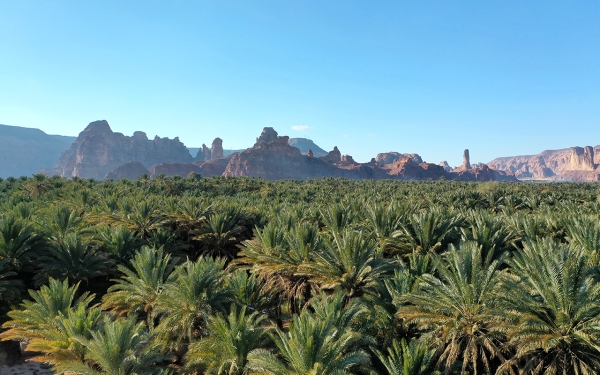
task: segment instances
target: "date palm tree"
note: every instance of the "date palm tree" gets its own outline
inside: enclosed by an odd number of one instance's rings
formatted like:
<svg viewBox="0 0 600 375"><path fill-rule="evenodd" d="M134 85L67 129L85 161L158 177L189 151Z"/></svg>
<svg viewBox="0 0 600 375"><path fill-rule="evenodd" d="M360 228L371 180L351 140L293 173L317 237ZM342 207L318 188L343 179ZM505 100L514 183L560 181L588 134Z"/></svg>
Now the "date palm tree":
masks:
<svg viewBox="0 0 600 375"><path fill-rule="evenodd" d="M354 371L369 365L370 359L366 351L357 347L356 345L364 337L359 333L351 330L339 331L330 319L318 319L307 311L303 311L299 316L295 315L290 323L289 332L283 332L278 327L272 337L280 357L265 349L256 349L249 354L250 367L255 373L279 375L339 375L350 374Z"/></svg>
<svg viewBox="0 0 600 375"><path fill-rule="evenodd" d="M171 259L170 254L164 254L162 249L144 247L134 258L131 263L132 269L119 264L118 269L123 275L120 279L115 280L115 284L110 287L103 298L103 307L108 310L114 311L121 315L135 314L146 319L149 326L153 326L153 309L159 295L163 290L166 282L174 267L176 260Z"/></svg>
<svg viewBox="0 0 600 375"><path fill-rule="evenodd" d="M245 306L239 311L233 306L227 319L219 315L210 318L207 328L211 335L191 344L185 358L187 370L195 369L206 375L242 375L249 374L248 355L252 350L262 347L266 344L266 330L261 324L266 316L260 316L255 313L247 314Z"/></svg>
<svg viewBox="0 0 600 375"><path fill-rule="evenodd" d="M39 338L44 339L43 333L45 329L54 327L56 319L59 317L68 315L69 310L77 311L81 308L86 309L94 299L94 295L87 293L82 293L80 297L76 298L79 283L69 287L68 280L60 281L50 278L48 285L44 285L37 291L30 290L29 294L32 300L25 300L21 303L20 308L12 310L7 314L10 319L1 326L7 331L0 333L0 340L12 340L25 341Z"/></svg>
<svg viewBox="0 0 600 375"><path fill-rule="evenodd" d="M445 250L448 244L452 243L458 240L459 236L459 228L463 226L464 220L461 216L443 209L433 208L423 212L412 214L401 229L396 232L392 235L405 241L407 245L405 252L409 253L414 252L441 252Z"/></svg>
<svg viewBox="0 0 600 375"><path fill-rule="evenodd" d="M387 355L380 351L376 351L377 358L382 362L389 375L438 375L440 372L435 370L436 363L435 358L435 350L430 348L424 343L414 339L407 344L406 340L402 339L400 343L396 340L393 341L391 346L387 348Z"/></svg>
<svg viewBox="0 0 600 375"><path fill-rule="evenodd" d="M383 253L377 247L376 243L370 236L351 230L346 230L342 233L338 233L334 239L314 254L313 259L299 266L298 273L309 277L311 281L322 288L331 290L339 288L345 292L348 298L361 297L366 294L376 295L381 278L394 270L394 260L383 258Z"/></svg>
<svg viewBox="0 0 600 375"><path fill-rule="evenodd" d="M242 240L242 234L246 231L246 227L248 216L236 206L231 206L224 208L209 215L208 219L202 224L200 228L191 231L192 239L202 243L203 253L210 256L221 256L226 257L229 261L233 259L237 253L237 249L236 245Z"/></svg>
<svg viewBox="0 0 600 375"><path fill-rule="evenodd" d="M103 249L114 259L120 264L126 264L140 248L144 243L142 239L123 226L112 227L105 225L98 230L99 239L102 244Z"/></svg>
<svg viewBox="0 0 600 375"><path fill-rule="evenodd" d="M495 361L503 361L506 353L502 335L494 319L494 301L493 294L498 283L498 268L503 258L487 263L483 260L480 247L475 243L461 243L460 249L452 247L446 254L446 260L439 255L431 254L438 276L427 274L423 275L418 289L404 298L406 304L399 309L398 315L410 323L416 323L418 328L424 332L423 338L432 344L440 353L438 364L446 374L450 374L456 362L462 362L461 374L477 373L482 371L488 374L494 373Z"/></svg>
<svg viewBox="0 0 600 375"><path fill-rule="evenodd" d="M18 272L25 268L29 268L33 259L38 253L43 246L43 239L41 235L35 232L32 226L27 224L13 215L9 214L0 217L0 260L5 262L6 266L10 267L14 271Z"/></svg>
<svg viewBox="0 0 600 375"><path fill-rule="evenodd" d="M161 338L171 341L172 349L179 350L183 348L189 343L206 335L209 318L214 314L226 311L229 301L229 294L224 285L224 260L217 260L201 257L196 262L188 261L177 267L170 277L155 302L155 312L160 319L160 323L157 327L157 332Z"/></svg>
<svg viewBox="0 0 600 375"><path fill-rule="evenodd" d="M60 279L68 279L75 283L82 281L89 283L89 280L106 274L111 265L111 263L104 254L98 251L94 243L88 241L80 235L75 233L67 235L60 243L54 243L49 247L44 255L40 256L41 266L41 272L34 278L39 286L49 277Z"/></svg>
<svg viewBox="0 0 600 375"><path fill-rule="evenodd" d="M597 374L600 370L600 304L600 285L594 279L591 262L583 249L557 243L550 239L547 238L533 242L526 242L522 251L517 252L509 262L512 272L503 279L503 292L500 296L502 305L506 311L510 313L506 328L510 342L516 349L516 354L499 369L499 373L507 373L516 371L521 374Z"/></svg>
<svg viewBox="0 0 600 375"><path fill-rule="evenodd" d="M118 375L153 374L165 374L165 369L161 365L168 361L171 357L162 353L158 345L152 342L153 337L147 330L143 322L136 322L136 317L132 315L126 319L105 320L99 329L90 332L90 338L78 337L76 341L87 349L87 355L84 363L77 361L66 361L54 366L58 372L91 375Z"/></svg>

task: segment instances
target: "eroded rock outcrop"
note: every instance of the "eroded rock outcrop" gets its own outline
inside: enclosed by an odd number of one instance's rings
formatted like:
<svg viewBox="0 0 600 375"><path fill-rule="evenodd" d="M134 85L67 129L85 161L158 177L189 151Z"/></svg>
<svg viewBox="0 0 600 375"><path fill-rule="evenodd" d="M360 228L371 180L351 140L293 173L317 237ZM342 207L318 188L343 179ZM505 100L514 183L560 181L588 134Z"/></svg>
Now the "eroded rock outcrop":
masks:
<svg viewBox="0 0 600 375"><path fill-rule="evenodd" d="M452 169L448 162L444 160L445 161L440 162L439 165L440 166L447 172L450 172Z"/></svg>
<svg viewBox="0 0 600 375"><path fill-rule="evenodd" d="M211 159L219 159L224 157L223 150L223 145L222 147L223 142L221 138L215 138L212 143L211 152Z"/></svg>
<svg viewBox="0 0 600 375"><path fill-rule="evenodd" d="M531 155L497 158L486 164L497 170L510 172L520 179L552 180L575 181L598 181L600 174L600 146L588 146L584 147L575 147L557 150L548 150L536 155Z"/></svg>
<svg viewBox="0 0 600 375"><path fill-rule="evenodd" d="M265 127L258 138L256 138L256 141L253 147L256 147L264 143L269 143L277 139L278 135L278 133L271 127Z"/></svg>
<svg viewBox="0 0 600 375"><path fill-rule="evenodd" d="M337 162L341 161L341 153L336 145L335 147L334 145L334 149L327 154L326 156L320 157L318 159L330 164L333 164Z"/></svg>
<svg viewBox="0 0 600 375"><path fill-rule="evenodd" d="M51 175L59 175L63 177L78 177L100 179L120 166L131 161L137 161L147 168L153 165L161 163L191 163L192 158L184 144L177 138L172 139L156 137L152 140L148 139L145 133L136 131L132 137L113 131L106 120L91 122L79 135L69 149L62 154L54 168L42 172Z"/></svg>
<svg viewBox="0 0 600 375"><path fill-rule="evenodd" d="M146 174L150 175L149 170L144 167L141 163L134 161L123 164L105 176L104 180L114 179L112 180L128 179L132 180L139 179L142 175Z"/></svg>
<svg viewBox="0 0 600 375"><path fill-rule="evenodd" d="M422 158L417 154L413 153L409 153L389 152L384 153L380 153L376 156L375 160L379 163L384 164L392 164L398 160L403 157L408 157L416 163L423 163Z"/></svg>

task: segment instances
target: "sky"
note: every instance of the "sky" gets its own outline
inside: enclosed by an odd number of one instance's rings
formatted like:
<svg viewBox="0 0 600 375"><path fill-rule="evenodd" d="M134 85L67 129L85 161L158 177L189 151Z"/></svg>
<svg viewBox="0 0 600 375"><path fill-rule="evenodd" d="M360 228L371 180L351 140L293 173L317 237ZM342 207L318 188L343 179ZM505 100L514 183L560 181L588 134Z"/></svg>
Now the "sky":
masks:
<svg viewBox="0 0 600 375"><path fill-rule="evenodd" d="M336 147L363 163L381 152L419 153L428 163L446 160L452 165L460 165L464 148L470 149L471 162L488 162L495 157L537 153L549 149L600 144L600 2L596 1L326 1L185 1L181 0L163 1L60 1L0 0L0 124L38 128L50 134L77 135L91 121L106 119L114 130L130 136L136 130L163 137L178 137L191 148L221 137L225 149L250 148L263 127L272 127L281 135L310 138L326 151Z"/></svg>

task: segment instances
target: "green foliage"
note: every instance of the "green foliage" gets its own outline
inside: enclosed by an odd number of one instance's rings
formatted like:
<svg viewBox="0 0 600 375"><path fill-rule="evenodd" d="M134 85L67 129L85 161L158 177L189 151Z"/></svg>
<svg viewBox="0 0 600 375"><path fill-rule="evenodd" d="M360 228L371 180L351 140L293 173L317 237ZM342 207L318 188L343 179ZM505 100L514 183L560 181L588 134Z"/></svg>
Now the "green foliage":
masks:
<svg viewBox="0 0 600 375"><path fill-rule="evenodd" d="M449 181L358 181L330 178L301 181L269 181L251 178L145 177L135 181L99 181L78 178L68 179L40 176L0 179L0 339L22 341L27 351L59 372L74 374L352 374L600 374L600 203L600 184L554 184L465 183Z"/></svg>

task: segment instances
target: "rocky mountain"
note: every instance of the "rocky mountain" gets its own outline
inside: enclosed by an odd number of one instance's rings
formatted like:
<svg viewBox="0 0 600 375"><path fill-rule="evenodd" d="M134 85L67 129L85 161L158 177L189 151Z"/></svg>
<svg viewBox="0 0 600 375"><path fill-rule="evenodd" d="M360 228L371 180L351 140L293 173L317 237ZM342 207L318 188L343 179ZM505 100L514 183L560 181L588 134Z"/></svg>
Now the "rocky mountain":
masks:
<svg viewBox="0 0 600 375"><path fill-rule="evenodd" d="M63 177L78 177L102 179L110 172L122 165L131 161L136 161L142 164L146 169L154 165L164 163L191 163L193 159L184 145L178 138L172 139L156 137L150 141L144 132L137 131L130 137L117 132L113 132L108 123L103 120L90 123L79 135L68 150L61 155L53 169L43 170L46 175L59 175Z"/></svg>
<svg viewBox="0 0 600 375"><path fill-rule="evenodd" d="M517 178L522 179L568 181L600 181L600 146L586 146L584 147L574 147L556 150L547 150L535 155L530 155L507 157L499 157L486 164L497 170L514 173Z"/></svg>
<svg viewBox="0 0 600 375"><path fill-rule="evenodd" d="M375 161L382 164L392 164L399 159L403 157L407 157L417 163L423 163L422 158L417 154L411 153L413 154L405 154L397 152L388 152L386 153L380 153L375 157Z"/></svg>
<svg viewBox="0 0 600 375"><path fill-rule="evenodd" d="M29 176L39 172L41 168L51 168L59 157L71 144L77 138L73 137L56 135L50 135L38 129L4 125L0 125L0 177L5 178L10 176L17 177L24 175Z"/></svg>

